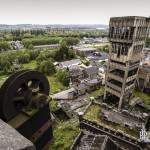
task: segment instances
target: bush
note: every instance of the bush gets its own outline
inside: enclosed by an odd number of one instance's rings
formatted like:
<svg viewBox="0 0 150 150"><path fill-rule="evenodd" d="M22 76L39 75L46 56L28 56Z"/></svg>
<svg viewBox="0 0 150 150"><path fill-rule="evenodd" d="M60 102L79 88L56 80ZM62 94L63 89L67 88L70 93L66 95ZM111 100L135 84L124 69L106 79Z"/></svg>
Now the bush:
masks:
<svg viewBox="0 0 150 150"><path fill-rule="evenodd" d="M76 58L76 54L75 54L74 50L70 49L68 51L68 58L71 59Z"/></svg>
<svg viewBox="0 0 150 150"><path fill-rule="evenodd" d="M36 50L28 50L28 53L30 57L30 60L34 60L39 56L40 52Z"/></svg>
<svg viewBox="0 0 150 150"><path fill-rule="evenodd" d="M146 44L146 47L150 47L150 38L147 38L146 42L145 46Z"/></svg>
<svg viewBox="0 0 150 150"><path fill-rule="evenodd" d="M75 52L71 49L69 49L69 48L65 41L63 41L62 43L61 41L61 45L59 49L56 53L55 55L55 59L58 61L66 60L67 59L71 59L76 57Z"/></svg>
<svg viewBox="0 0 150 150"><path fill-rule="evenodd" d="M12 68L11 63L9 59L9 58L4 55L3 55L1 56L0 57L0 71L1 71L6 74L11 72Z"/></svg>
<svg viewBox="0 0 150 150"><path fill-rule="evenodd" d="M69 72L66 70L59 70L56 75L58 80L65 86L68 86L70 81L69 76Z"/></svg>
<svg viewBox="0 0 150 150"><path fill-rule="evenodd" d="M30 59L30 55L29 54L25 52L21 52L20 54L19 52L17 57L18 61L20 64L29 63Z"/></svg>
<svg viewBox="0 0 150 150"><path fill-rule="evenodd" d="M55 73L55 67L51 61L43 60L45 61L41 61L38 65L38 70L41 71L41 72L46 74L47 75L51 75Z"/></svg>
<svg viewBox="0 0 150 150"><path fill-rule="evenodd" d="M79 38L69 37L67 37L65 38L61 41L66 43L66 45L71 46L76 45L80 42Z"/></svg>
<svg viewBox="0 0 150 150"><path fill-rule="evenodd" d="M8 42L2 42L4 41L0 42L0 51L5 51L10 49L10 46Z"/></svg>

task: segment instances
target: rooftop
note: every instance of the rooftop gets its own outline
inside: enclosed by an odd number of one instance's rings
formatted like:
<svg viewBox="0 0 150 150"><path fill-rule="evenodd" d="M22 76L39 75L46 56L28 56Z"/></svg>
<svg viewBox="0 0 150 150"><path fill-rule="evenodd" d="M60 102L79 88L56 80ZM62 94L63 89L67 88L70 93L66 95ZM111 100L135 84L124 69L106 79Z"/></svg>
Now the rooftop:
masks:
<svg viewBox="0 0 150 150"><path fill-rule="evenodd" d="M79 51L96 51L98 49L91 47L89 48L75 48Z"/></svg>
<svg viewBox="0 0 150 150"><path fill-rule="evenodd" d="M137 16L123 16L121 17L111 17L110 19L116 20L120 20L121 18L121 20L126 19L150 19L149 17Z"/></svg>
<svg viewBox="0 0 150 150"><path fill-rule="evenodd" d="M57 46L56 47L61 45L57 44L51 44L49 45L42 45L34 46L34 48L43 48L52 47L55 46L53 47Z"/></svg>
<svg viewBox="0 0 150 150"><path fill-rule="evenodd" d="M57 93L53 95L53 98L56 99L61 100L59 99L63 100L70 99L69 97L69 93L75 92L75 89L74 88L70 88L70 89Z"/></svg>
<svg viewBox="0 0 150 150"><path fill-rule="evenodd" d="M87 67L85 70L85 71L87 74L91 74L98 73L98 68L95 66L89 66L91 67Z"/></svg>
<svg viewBox="0 0 150 150"><path fill-rule="evenodd" d="M61 62L60 65L61 63L62 67L67 67L65 68L70 67L74 65L78 65L82 63L81 62L80 59L73 59L73 60Z"/></svg>

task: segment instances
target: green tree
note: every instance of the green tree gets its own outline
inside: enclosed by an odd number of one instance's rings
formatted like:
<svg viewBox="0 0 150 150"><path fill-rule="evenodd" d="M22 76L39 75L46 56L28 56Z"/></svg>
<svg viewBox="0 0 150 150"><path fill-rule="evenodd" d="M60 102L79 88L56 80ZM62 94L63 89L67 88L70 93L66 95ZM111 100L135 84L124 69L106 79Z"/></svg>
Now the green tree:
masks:
<svg viewBox="0 0 150 150"><path fill-rule="evenodd" d="M74 50L73 49L69 49L68 52L68 58L71 59L76 58L76 55Z"/></svg>
<svg viewBox="0 0 150 150"><path fill-rule="evenodd" d="M64 60L69 58L69 52L68 54L69 49L68 46L67 46L65 41L63 41L63 43L62 41L59 49L56 53L56 60L59 61Z"/></svg>
<svg viewBox="0 0 150 150"><path fill-rule="evenodd" d="M34 49L33 45L31 44L30 43L27 47L27 49Z"/></svg>
<svg viewBox="0 0 150 150"><path fill-rule="evenodd" d="M40 52L36 50L29 50L27 51L30 57L30 60L34 60L39 56Z"/></svg>
<svg viewBox="0 0 150 150"><path fill-rule="evenodd" d="M37 64L40 64L42 61L47 60L46 56L42 53L40 53L38 57L36 59Z"/></svg>
<svg viewBox="0 0 150 150"><path fill-rule="evenodd" d="M29 63L30 59L30 55L29 54L25 52L21 52L21 53L17 55L18 62L21 64L28 63Z"/></svg>
<svg viewBox="0 0 150 150"><path fill-rule="evenodd" d="M54 44L58 44L59 43L61 38L60 37L46 38L48 37L44 38L37 38L23 39L23 43L26 48L31 44L34 46L39 45Z"/></svg>
<svg viewBox="0 0 150 150"><path fill-rule="evenodd" d="M9 43L5 41L1 41L0 44L0 51L5 51L10 49L10 47Z"/></svg>
<svg viewBox="0 0 150 150"><path fill-rule="evenodd" d="M69 37L65 37L67 38L63 38L62 42L65 42L67 46L71 46L76 45L80 42L79 38Z"/></svg>
<svg viewBox="0 0 150 150"><path fill-rule="evenodd" d="M75 52L74 53L73 49L69 49L69 47L66 43L66 41L62 41L60 45L60 46L59 50L55 53L56 55L55 54L55 59L58 61L66 60L67 59L71 59L76 57Z"/></svg>
<svg viewBox="0 0 150 150"><path fill-rule="evenodd" d="M6 57L7 58L1 57L0 60L0 70L5 74L10 73L12 69L11 67L11 63L10 63L8 58Z"/></svg>
<svg viewBox="0 0 150 150"><path fill-rule="evenodd" d="M70 81L69 76L69 72L66 70L59 70L56 75L58 80L65 86L68 86Z"/></svg>
<svg viewBox="0 0 150 150"><path fill-rule="evenodd" d="M38 70L46 74L47 75L51 75L55 73L55 67L51 61L49 61L45 60L41 62L38 67Z"/></svg>

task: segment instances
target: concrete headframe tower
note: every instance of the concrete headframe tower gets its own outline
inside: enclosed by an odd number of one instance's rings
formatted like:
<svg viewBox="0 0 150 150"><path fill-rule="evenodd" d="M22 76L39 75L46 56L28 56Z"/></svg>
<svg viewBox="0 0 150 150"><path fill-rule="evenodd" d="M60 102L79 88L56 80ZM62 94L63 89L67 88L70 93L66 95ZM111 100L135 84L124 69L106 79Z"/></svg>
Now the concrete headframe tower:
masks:
<svg viewBox="0 0 150 150"><path fill-rule="evenodd" d="M137 76L137 72L138 70L141 57L141 53L143 48L145 45L145 41L148 34L149 30L150 19L145 17L129 16L125 17L115 17L110 19L109 28L109 40L111 44L111 48L109 51L109 60L108 62L106 75L105 86L104 100L116 102L118 105L118 109L120 110L124 102L128 102L131 99L132 95L135 85L135 81Z"/></svg>

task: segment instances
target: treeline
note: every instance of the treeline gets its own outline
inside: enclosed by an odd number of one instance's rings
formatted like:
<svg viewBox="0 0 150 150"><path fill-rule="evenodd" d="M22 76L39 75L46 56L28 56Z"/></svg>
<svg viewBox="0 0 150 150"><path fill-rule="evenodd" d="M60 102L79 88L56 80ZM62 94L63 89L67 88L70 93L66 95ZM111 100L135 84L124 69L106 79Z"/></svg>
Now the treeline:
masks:
<svg viewBox="0 0 150 150"><path fill-rule="evenodd" d="M108 31L106 30L96 30L98 29L92 30L64 30L66 29L62 30L58 29L59 30L53 29L42 29L26 30L21 30L17 29L19 30L8 30L0 31L0 37L4 38L2 39L7 41L14 40L19 40L21 41L26 38L44 37L75 37L79 38L88 37L94 37L92 38L100 37L100 36L104 37L108 35Z"/></svg>
<svg viewBox="0 0 150 150"><path fill-rule="evenodd" d="M25 39L22 41L24 46L26 47L24 48L32 48L32 46L44 45L49 44L58 44L60 42L61 38L59 37L55 38L57 37L53 38L33 38Z"/></svg>
<svg viewBox="0 0 150 150"><path fill-rule="evenodd" d="M33 38L25 39L23 40L23 44L25 47L30 49L34 47L32 46L45 45L54 44L58 44L62 42L63 41L67 42L66 43L66 45L70 45L70 46L78 44L80 42L79 38L69 37L65 38L57 37L51 37L49 38Z"/></svg>

